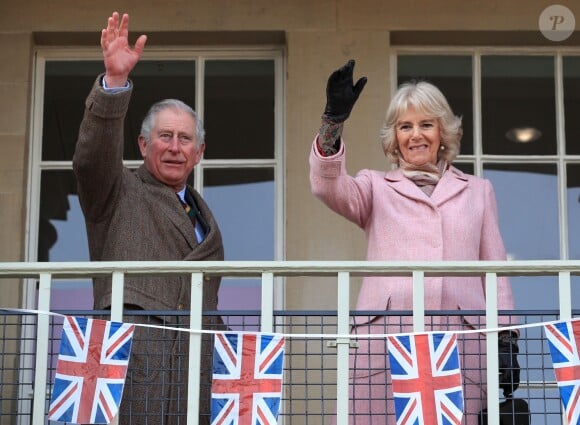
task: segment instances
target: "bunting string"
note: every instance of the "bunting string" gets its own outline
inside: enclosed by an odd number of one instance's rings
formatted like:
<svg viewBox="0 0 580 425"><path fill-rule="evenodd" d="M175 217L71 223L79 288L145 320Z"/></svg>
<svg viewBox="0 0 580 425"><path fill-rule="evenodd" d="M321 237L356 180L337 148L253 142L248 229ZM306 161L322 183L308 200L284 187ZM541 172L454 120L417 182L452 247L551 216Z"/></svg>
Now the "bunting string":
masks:
<svg viewBox="0 0 580 425"><path fill-rule="evenodd" d="M446 330L436 330L434 331L408 332L401 333L367 334L352 334L310 333L306 334L298 333L290 333L268 332L268 334L282 336L286 338L315 339L336 339L340 338L361 339L377 339L386 338L392 336L424 334L436 334ZM460 330L455 330L449 331L458 334L490 333L510 330L519 330L529 328L541 327L562 322L562 318L557 320L525 324L517 325L504 326L492 328L484 328ZM252 335L262 333L258 331L232 331L197 329L181 328L162 325L138 324L136 323L122 322L132 324L137 327L144 327L169 330L179 332L186 332L192 334L221 334L228 333L247 334ZM31 314L54 316L64 318L68 315L66 315L54 312L30 309L23 309L0 307L0 310ZM580 321L580 317L576 318L566 319L570 322Z"/></svg>

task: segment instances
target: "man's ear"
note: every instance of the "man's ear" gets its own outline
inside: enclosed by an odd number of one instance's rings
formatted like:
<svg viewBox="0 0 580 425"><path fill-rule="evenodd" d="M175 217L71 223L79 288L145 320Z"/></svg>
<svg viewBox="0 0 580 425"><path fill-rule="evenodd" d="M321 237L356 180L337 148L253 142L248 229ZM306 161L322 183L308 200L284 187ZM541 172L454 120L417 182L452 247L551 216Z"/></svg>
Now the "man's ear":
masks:
<svg viewBox="0 0 580 425"><path fill-rule="evenodd" d="M196 159L195 163L198 164L201 159L205 150L206 145L204 143L200 145L199 144L197 148Z"/></svg>
<svg viewBox="0 0 580 425"><path fill-rule="evenodd" d="M147 142L144 136L140 135L139 135L138 139L138 143L141 154L144 159L146 156L147 146Z"/></svg>

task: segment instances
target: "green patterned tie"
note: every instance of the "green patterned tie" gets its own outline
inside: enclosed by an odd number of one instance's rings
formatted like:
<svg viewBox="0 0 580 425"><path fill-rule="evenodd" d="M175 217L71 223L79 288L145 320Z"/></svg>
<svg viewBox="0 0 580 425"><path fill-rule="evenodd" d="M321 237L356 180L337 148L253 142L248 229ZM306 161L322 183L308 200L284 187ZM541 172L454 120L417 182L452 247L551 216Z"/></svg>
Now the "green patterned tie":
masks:
<svg viewBox="0 0 580 425"><path fill-rule="evenodd" d="M180 198L178 194L177 195L177 196L180 202L188 215L194 224L195 224L195 213L193 209L190 205L185 202Z"/></svg>

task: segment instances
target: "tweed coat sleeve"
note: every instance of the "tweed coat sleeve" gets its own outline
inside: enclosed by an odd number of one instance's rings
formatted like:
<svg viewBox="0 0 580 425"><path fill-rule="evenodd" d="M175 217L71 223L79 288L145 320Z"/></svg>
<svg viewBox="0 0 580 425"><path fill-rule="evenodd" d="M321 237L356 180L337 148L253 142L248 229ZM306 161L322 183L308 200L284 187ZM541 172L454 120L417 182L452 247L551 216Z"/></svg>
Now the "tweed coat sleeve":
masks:
<svg viewBox="0 0 580 425"><path fill-rule="evenodd" d="M111 213L111 209L116 205L115 198L119 193L114 191L115 185L119 184L123 170L122 158L123 154L123 138L124 120L130 101L132 90L132 83L129 89L114 93L106 93L101 85L102 74L96 80L90 93L85 102L85 110L73 158L73 168L78 184L81 188L79 195L85 218L89 220L98 220L102 217Z"/></svg>

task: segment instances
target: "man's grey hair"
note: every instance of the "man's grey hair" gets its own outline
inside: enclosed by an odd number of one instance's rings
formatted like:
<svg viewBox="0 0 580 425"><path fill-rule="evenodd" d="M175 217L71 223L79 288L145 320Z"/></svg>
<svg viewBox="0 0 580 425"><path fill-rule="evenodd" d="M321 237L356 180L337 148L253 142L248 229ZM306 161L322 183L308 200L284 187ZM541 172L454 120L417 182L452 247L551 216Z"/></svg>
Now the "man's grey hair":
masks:
<svg viewBox="0 0 580 425"><path fill-rule="evenodd" d="M141 126L141 137L142 135L148 144L151 139L151 132L155 124L155 120L158 113L166 109L180 110L189 114L194 118L195 124L195 138L199 147L205 143L205 131L203 126L203 122L196 112L187 104L177 99L166 99L155 103L151 106L144 119Z"/></svg>

